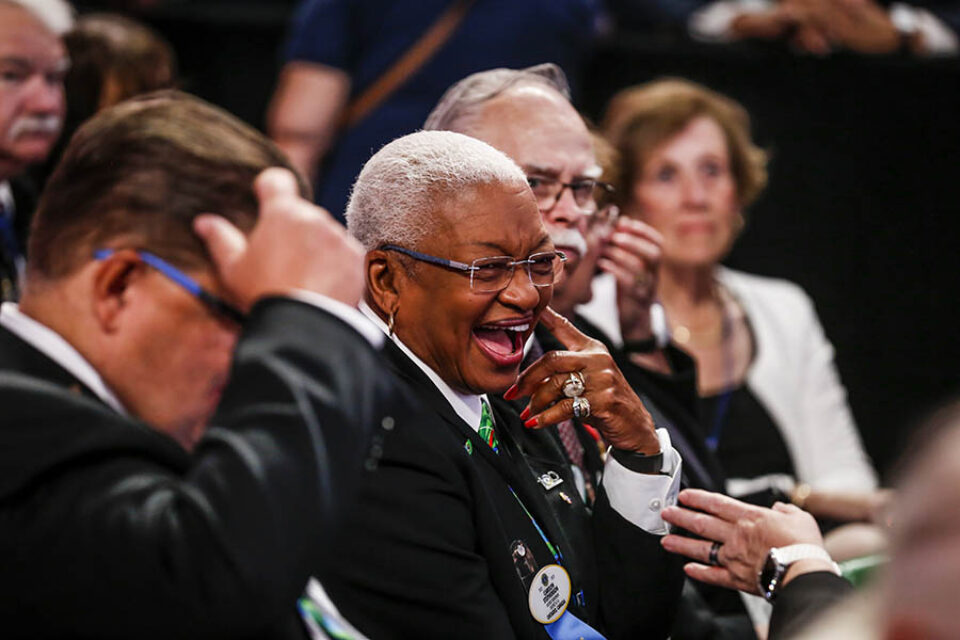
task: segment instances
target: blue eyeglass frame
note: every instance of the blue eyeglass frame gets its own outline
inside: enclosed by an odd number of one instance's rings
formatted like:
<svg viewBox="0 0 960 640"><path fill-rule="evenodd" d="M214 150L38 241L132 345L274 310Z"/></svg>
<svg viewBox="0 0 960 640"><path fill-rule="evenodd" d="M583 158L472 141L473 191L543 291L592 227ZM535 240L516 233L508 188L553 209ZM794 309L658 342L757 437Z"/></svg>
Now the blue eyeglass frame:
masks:
<svg viewBox="0 0 960 640"><path fill-rule="evenodd" d="M386 244L379 248L383 250L389 250L398 252L418 260L470 274L470 287L474 289L473 274L481 268L474 265L422 253L391 244ZM555 281L548 284L536 284L533 280L530 270L530 266L533 262L530 258L535 255L549 254L553 253L563 264L567 259L565 254L559 251L544 251L533 254L522 260L511 260L510 265L513 268L520 265L525 265L528 277L534 286L540 288L552 285ZM483 292L491 293L504 290L509 284L509 280L499 289L495 289ZM510 258L510 256L491 256L491 258ZM479 260L489 258L480 258Z"/></svg>
<svg viewBox="0 0 960 640"><path fill-rule="evenodd" d="M144 263L153 268L188 292L215 313L223 316L237 324L243 324L246 319L246 314L221 298L203 288L197 281L173 265L152 253L142 250L134 250ZM115 253L115 249L99 249L94 252L93 257L97 260L105 260Z"/></svg>

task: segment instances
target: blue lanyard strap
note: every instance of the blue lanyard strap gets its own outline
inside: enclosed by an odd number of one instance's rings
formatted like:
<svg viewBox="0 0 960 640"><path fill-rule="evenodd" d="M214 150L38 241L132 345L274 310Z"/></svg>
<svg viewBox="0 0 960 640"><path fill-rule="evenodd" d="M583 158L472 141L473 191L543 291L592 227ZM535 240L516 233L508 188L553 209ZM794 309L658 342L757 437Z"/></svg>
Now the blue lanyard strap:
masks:
<svg viewBox="0 0 960 640"><path fill-rule="evenodd" d="M512 494L528 517L557 563L562 565L562 555L559 550L559 548L554 546L549 540L540 526L513 489L514 488L508 486Z"/></svg>
<svg viewBox="0 0 960 640"><path fill-rule="evenodd" d="M516 493L513 488L508 486L512 494L528 517L557 564L563 566L563 556L558 546L554 546L549 540L543 530ZM586 607L585 595L582 589L575 596L580 607Z"/></svg>
<svg viewBox="0 0 960 640"><path fill-rule="evenodd" d="M734 389L733 379L734 375L734 367L731 341L733 330L733 324L725 305L722 312L721 336L723 360L726 379L729 385L719 397L717 403L710 432L706 439L706 444L711 451L717 451Z"/></svg>

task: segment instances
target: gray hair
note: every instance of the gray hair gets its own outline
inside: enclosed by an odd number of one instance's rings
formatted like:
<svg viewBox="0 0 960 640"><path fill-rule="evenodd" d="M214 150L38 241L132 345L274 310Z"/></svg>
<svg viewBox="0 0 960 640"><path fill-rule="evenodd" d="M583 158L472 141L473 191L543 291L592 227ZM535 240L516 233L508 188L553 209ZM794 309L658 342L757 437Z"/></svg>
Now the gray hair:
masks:
<svg viewBox="0 0 960 640"><path fill-rule="evenodd" d="M369 251L391 243L413 248L428 231L429 223L425 218L446 200L467 188L489 184L526 184L525 174L509 157L484 142L458 133L442 131L420 131L397 139L381 148L363 167L354 185L346 212L347 226L350 233Z"/></svg>
<svg viewBox="0 0 960 640"><path fill-rule="evenodd" d="M468 121L477 116L483 104L497 97L513 87L522 86L540 86L555 90L569 101L570 97L569 83L562 69L555 64L547 63L519 70L500 68L475 73L457 82L446 91L428 117L424 125L424 130L466 131L469 126Z"/></svg>
<svg viewBox="0 0 960 640"><path fill-rule="evenodd" d="M64 0L0 0L0 6L5 5L18 6L29 12L49 30L58 36L62 36L73 28L75 12L70 4Z"/></svg>

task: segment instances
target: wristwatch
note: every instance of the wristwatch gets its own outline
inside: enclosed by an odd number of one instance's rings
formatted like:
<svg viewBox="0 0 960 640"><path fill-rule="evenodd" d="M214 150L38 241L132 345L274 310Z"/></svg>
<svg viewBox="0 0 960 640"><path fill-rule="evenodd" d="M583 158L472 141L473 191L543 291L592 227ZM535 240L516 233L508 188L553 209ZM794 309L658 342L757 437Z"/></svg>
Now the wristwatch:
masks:
<svg viewBox="0 0 960 640"><path fill-rule="evenodd" d="M628 469L635 472L647 474L660 474L663 464L663 452L661 451L652 455L646 455L638 452L628 451L611 447L609 451L610 455L619 463Z"/></svg>
<svg viewBox="0 0 960 640"><path fill-rule="evenodd" d="M832 566L834 573L840 575L840 569L823 547L815 544L796 544L787 546L770 548L765 561L757 579L758 589L763 597L769 602L773 603L777 596L784 576L792 564L798 561L808 559L817 559L829 562Z"/></svg>

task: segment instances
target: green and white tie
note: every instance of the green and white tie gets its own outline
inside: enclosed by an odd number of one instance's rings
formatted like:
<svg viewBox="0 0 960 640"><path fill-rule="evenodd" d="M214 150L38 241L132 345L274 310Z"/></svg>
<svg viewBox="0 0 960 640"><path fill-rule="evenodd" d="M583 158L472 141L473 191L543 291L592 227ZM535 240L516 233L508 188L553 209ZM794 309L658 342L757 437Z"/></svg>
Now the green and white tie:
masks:
<svg viewBox="0 0 960 640"><path fill-rule="evenodd" d="M481 416L480 425L478 430L478 434L482 440L488 444L495 452L499 452L498 446L499 444L496 435L490 406L485 398L481 398L481 405L482 409Z"/></svg>

